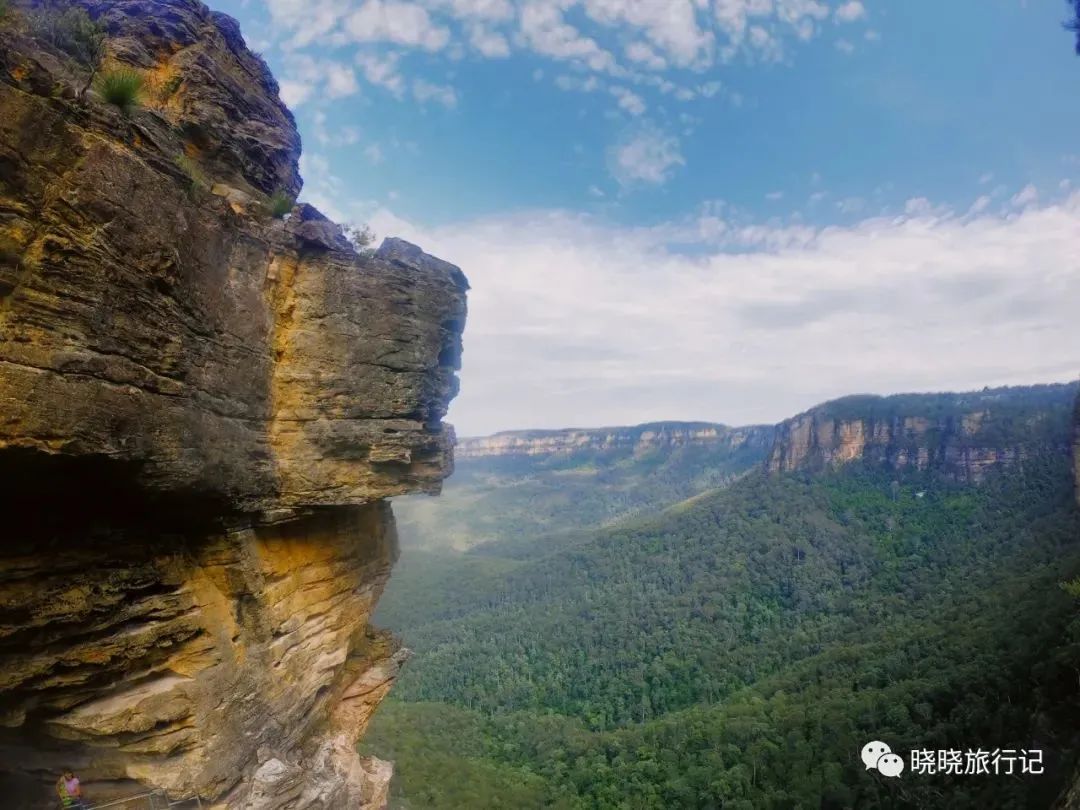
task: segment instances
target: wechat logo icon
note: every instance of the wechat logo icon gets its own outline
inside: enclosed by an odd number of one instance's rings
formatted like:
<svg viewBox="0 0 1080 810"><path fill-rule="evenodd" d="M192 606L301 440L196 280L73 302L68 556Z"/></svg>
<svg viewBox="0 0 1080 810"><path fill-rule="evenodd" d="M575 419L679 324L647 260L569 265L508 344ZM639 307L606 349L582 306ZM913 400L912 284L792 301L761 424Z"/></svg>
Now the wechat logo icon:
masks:
<svg viewBox="0 0 1080 810"><path fill-rule="evenodd" d="M884 776L890 778L899 777L905 766L904 759L891 751L890 747L886 743L879 741L872 741L863 746L861 753L861 758L867 770L875 769Z"/></svg>

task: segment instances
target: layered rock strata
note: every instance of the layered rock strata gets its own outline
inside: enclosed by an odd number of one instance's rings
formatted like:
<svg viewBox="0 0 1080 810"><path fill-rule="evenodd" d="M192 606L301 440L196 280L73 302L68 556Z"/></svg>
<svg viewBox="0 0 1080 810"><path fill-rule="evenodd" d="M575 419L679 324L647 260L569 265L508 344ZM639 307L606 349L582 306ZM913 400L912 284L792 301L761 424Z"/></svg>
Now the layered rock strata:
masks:
<svg viewBox="0 0 1080 810"><path fill-rule="evenodd" d="M467 284L459 269L392 239L372 255L359 255L338 227L307 205L275 220L270 198L298 192L299 135L267 68L244 44L235 22L193 0L79 0L107 34L105 65L123 65L145 78L142 103L127 113L84 91L90 71L34 27L41 5L16 3L0 24L0 492L7 531L0 549L0 791L6 808L53 807L51 786L60 768L75 768L95 802L158 787L226 809L381 807L389 777L386 763L358 758L354 745L403 660L394 640L367 625L397 550L389 497L408 492L435 492L451 469L453 432L441 419L456 389Z"/></svg>
<svg viewBox="0 0 1080 810"><path fill-rule="evenodd" d="M766 466L773 473L834 468L856 461L887 465L897 469L934 470L956 480L977 483L993 470L1017 464L1049 446L1068 453L1069 416L1075 385L1051 385L1025 388L996 389L964 394L903 395L895 397L858 396L824 404L780 424Z"/></svg>

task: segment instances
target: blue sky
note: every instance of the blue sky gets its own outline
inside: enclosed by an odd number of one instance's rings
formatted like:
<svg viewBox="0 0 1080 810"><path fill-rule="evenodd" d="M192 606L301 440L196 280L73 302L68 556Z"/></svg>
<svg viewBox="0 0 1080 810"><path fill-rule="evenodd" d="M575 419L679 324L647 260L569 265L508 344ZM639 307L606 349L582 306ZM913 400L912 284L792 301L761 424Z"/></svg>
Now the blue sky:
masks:
<svg viewBox="0 0 1080 810"><path fill-rule="evenodd" d="M1080 177L1080 63L1061 24L1067 8L1054 0L902 0L218 0L212 4L239 19L249 44L267 57L298 120L304 142L305 197L337 219L371 223L379 235L402 235L462 266L473 282L462 392L450 415L466 434L518 427L614 424L668 418L747 422L774 421L828 397L859 391L923 390L1066 379L1079 371L1080 321L1065 302L1080 300L1080 202L1072 186Z"/></svg>

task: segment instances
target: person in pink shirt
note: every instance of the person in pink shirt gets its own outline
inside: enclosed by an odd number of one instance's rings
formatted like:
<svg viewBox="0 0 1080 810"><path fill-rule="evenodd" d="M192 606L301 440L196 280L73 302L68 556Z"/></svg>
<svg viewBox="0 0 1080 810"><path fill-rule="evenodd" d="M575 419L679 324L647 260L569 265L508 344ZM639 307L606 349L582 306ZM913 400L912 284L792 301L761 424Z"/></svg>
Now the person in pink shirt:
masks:
<svg viewBox="0 0 1080 810"><path fill-rule="evenodd" d="M65 770L56 783L56 790L64 810L85 810L86 806L83 796L80 780L71 770Z"/></svg>

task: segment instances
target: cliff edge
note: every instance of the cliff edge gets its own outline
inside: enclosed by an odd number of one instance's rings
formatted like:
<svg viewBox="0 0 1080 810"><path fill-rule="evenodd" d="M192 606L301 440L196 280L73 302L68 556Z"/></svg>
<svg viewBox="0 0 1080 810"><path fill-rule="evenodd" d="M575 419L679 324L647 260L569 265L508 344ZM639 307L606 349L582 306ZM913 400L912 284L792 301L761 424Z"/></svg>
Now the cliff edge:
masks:
<svg viewBox="0 0 1080 810"><path fill-rule="evenodd" d="M735 428L713 423L662 422L625 427L547 430L506 431L485 437L465 437L460 439L456 451L457 459L473 459L512 456L528 456L537 457L583 453L644 454L653 451L668 451L682 447L733 449L745 446L768 448L773 440L773 428L769 426L754 426Z"/></svg>
<svg viewBox="0 0 1080 810"><path fill-rule="evenodd" d="M825 403L780 424L765 467L772 473L833 469L852 462L864 462L893 468L931 471L960 482L979 483L992 471L1021 463L1036 451L1051 448L1064 454L1069 452L1072 406L1078 389L1074 383L1020 387L990 388L975 392L881 396L858 395Z"/></svg>
<svg viewBox="0 0 1080 810"><path fill-rule="evenodd" d="M453 431L441 421L456 390L467 284L458 268L393 239L371 255L359 255L337 226L306 205L275 219L274 200L298 193L300 137L265 64L246 48L235 21L193 0L77 0L105 37L100 69L125 68L141 76L142 98L134 109L122 110L93 89L91 63L46 17L70 13L67 5L15 2L0 21L0 493L8 528L0 553L0 792L9 808L53 807L52 783L62 767L76 769L95 803L156 786L227 809L381 807L389 778L388 764L356 756L355 743L402 662L393 639L367 626L397 551L388 496L437 489L452 467Z"/></svg>

